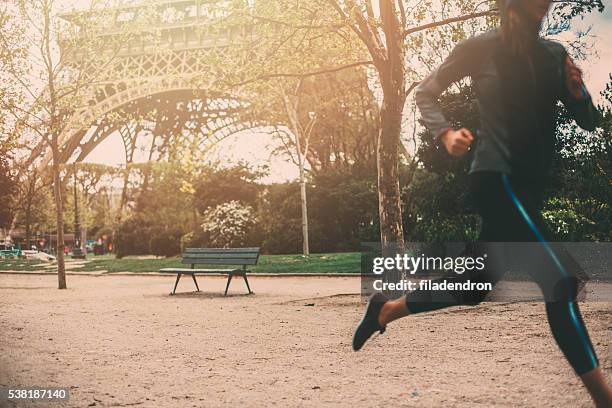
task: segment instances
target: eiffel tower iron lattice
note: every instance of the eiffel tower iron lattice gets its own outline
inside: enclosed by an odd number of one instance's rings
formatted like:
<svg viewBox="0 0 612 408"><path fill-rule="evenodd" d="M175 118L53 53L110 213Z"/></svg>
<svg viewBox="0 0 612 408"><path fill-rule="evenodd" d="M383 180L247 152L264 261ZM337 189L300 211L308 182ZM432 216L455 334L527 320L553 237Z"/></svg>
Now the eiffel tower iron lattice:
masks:
<svg viewBox="0 0 612 408"><path fill-rule="evenodd" d="M105 61L104 51L98 59L84 63L80 60L78 49L68 52L59 45L64 59L81 77L96 76L87 87L83 104L72 111L60 136L61 162L82 161L102 142L112 134L118 131L124 141L126 161L133 160L138 137L155 132L162 142L157 149L160 157L176 138L196 138L201 151L206 151L227 137L240 131L260 126L246 99L229 92L222 83L225 67L220 67L218 62L231 60L238 66L248 64L247 56L239 51L244 48L237 45L249 35L245 27L214 24L227 13L227 2L216 0L168 0L158 2L149 2L117 8L113 14L113 21L103 34L110 42L124 31L123 27L132 22L146 20L119 49L116 54ZM51 155L42 142L33 151L28 161L42 167L50 163ZM84 13L69 13L61 16L78 30Z"/></svg>

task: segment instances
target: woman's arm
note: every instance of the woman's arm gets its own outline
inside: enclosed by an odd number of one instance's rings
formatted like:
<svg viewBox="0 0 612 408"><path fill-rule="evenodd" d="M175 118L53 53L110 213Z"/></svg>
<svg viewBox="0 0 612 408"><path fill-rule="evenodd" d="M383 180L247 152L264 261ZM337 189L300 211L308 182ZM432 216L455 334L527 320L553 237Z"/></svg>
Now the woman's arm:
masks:
<svg viewBox="0 0 612 408"><path fill-rule="evenodd" d="M572 118L574 118L580 127L586 130L591 131L595 130L600 118L600 114L592 103L591 97L585 87L582 77L582 72L573 62L568 55L565 59L564 70L565 84L564 91L562 95L562 101L568 110Z"/></svg>
<svg viewBox="0 0 612 408"><path fill-rule="evenodd" d="M468 39L458 44L440 66L420 83L415 92L415 100L426 126L437 138L441 138L450 155L459 156L465 153L474 139L468 129L453 130L450 124L445 118L438 100L439 95L454 82L472 74L478 60L475 50L475 39Z"/></svg>

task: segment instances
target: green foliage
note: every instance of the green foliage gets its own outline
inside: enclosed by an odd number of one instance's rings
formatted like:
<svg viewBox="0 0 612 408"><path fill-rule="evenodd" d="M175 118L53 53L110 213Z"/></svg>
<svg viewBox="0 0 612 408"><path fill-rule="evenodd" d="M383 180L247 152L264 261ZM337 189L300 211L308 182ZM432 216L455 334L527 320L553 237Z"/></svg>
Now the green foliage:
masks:
<svg viewBox="0 0 612 408"><path fill-rule="evenodd" d="M134 214L140 217L149 225L154 226L158 229L165 230L180 227L187 230L190 226L195 226L197 221L194 206L194 195L182 189L185 180L191 176L184 173L179 161L151 163L145 170L145 176L147 180L143 185L135 200Z"/></svg>
<svg viewBox="0 0 612 408"><path fill-rule="evenodd" d="M610 206L612 198L612 142L609 137L612 131L612 113L609 107L599 107L603 119L597 132L584 132L569 118L566 110L562 107L557 125L556 155L553 165L543 215L548 226L555 239L568 241L609 241L612 237L612 210ZM471 157L467 155L460 159L451 158L428 131L419 135L421 142L418 152L420 166L404 177L412 181L403 188L404 218L407 241L461 241L476 238L478 231L478 220L466 207L467 171ZM478 127L478 115L471 87L462 87L459 92L447 92L440 99L445 114L454 127L466 127L474 132Z"/></svg>
<svg viewBox="0 0 612 408"><path fill-rule="evenodd" d="M353 166L345 171L328 172L316 175L308 187L309 230L311 239L311 248L313 252L357 250L361 241L377 241L379 236L375 170L371 168L363 168ZM263 246L267 253L291 253L300 252L302 243L299 186L295 183L275 184L267 188L261 205L260 222L264 237Z"/></svg>
<svg viewBox="0 0 612 408"><path fill-rule="evenodd" d="M54 203L52 195L48 185L43 182L36 171L28 171L19 184L18 199L16 207L16 227L24 229L25 235L25 240L31 239L36 232L55 231ZM29 243L25 242L24 247Z"/></svg>
<svg viewBox="0 0 612 408"><path fill-rule="evenodd" d="M574 241L610 241L612 237L612 182L612 141L609 136L612 132L612 112L608 101L607 105L599 107L602 119L596 132L587 132L582 130L569 118L566 110L562 109L559 118L556 145L557 154L553 163L550 187L547 193L548 198L544 210L544 214L549 227L556 239Z"/></svg>
<svg viewBox="0 0 612 408"><path fill-rule="evenodd" d="M143 219L134 218L125 221L120 225L114 238L114 248L117 258L122 258L128 255L145 255L150 253L150 227Z"/></svg>
<svg viewBox="0 0 612 408"><path fill-rule="evenodd" d="M10 226L13 218L16 195L18 190L17 180L13 172L9 162L9 158L7 154L8 147L3 142L0 146L0 228L6 228Z"/></svg>
<svg viewBox="0 0 612 408"><path fill-rule="evenodd" d="M600 129L596 133L581 131L562 108L559 118L556 149L558 153L554 161L547 202L543 213L550 230L556 239L577 241L610 240L612 214L609 204L612 199L612 187L609 181L612 177L612 143L604 136L612 130L612 116L609 110L601 107L603 118ZM478 226L477 219L465 210L465 193L467 186L467 167L471 159L468 155L460 159L451 158L428 131L420 134L421 142L418 153L423 168L416 169L410 185L404 187L403 200L405 207L404 222L407 227L406 234L408 240L422 241L439 240L464 240L476 237ZM473 131L478 128L478 115L471 88L465 87L458 93L447 93L440 98L444 111L454 127L467 127Z"/></svg>
<svg viewBox="0 0 612 408"><path fill-rule="evenodd" d="M258 195L261 190L261 186L257 184L257 180L267 174L266 169L254 169L242 162L231 167L225 168L210 168L205 171L200 178L196 180L195 185L194 199L196 207L201 214L205 213L208 209L232 201L237 201L250 206L256 205Z"/></svg>
<svg viewBox="0 0 612 408"><path fill-rule="evenodd" d="M379 236L377 189L375 168L355 165L345 170L341 170L319 174L313 178L313 187L309 197L309 213L314 221L312 235L313 239L312 248L320 252L332 250L338 251L357 250L361 242L368 241L377 241Z"/></svg>
<svg viewBox="0 0 612 408"><path fill-rule="evenodd" d="M197 229L186 234L181 237L181 250L183 251L187 248L204 248L212 246L211 243L209 234L201 228L197 228Z"/></svg>
<svg viewBox="0 0 612 408"><path fill-rule="evenodd" d="M420 165L412 169L407 169L404 178L411 181L402 189L402 200L404 204L404 214L405 236L408 241L421 242L463 241L475 239L478 233L478 220L466 207L467 174L472 157L468 154L458 159L450 156L430 131L425 130L417 135L420 141L417 155ZM473 89L469 86L459 87L459 92L448 91L440 97L440 102L444 113L454 128L466 127L475 134L479 126L478 110Z"/></svg>
<svg viewBox="0 0 612 408"><path fill-rule="evenodd" d="M114 237L114 246L116 255L118 259L131 255L152 255L168 257L177 255L181 253L181 238L184 232L179 228L161 229L154 225L148 224L144 220L137 218L133 218L127 220L120 225Z"/></svg>
<svg viewBox="0 0 612 408"><path fill-rule="evenodd" d="M598 202L591 200L579 200L563 197L557 198L555 197L548 200L546 204L546 208L543 212L543 216L551 232L557 237L569 241L581 241L585 240L590 241L609 241L610 221L604 219L604 225L598 225L597 218L600 218L597 213L602 213L602 215L610 215L610 211L609 204ZM607 228L607 234L600 227Z"/></svg>
<svg viewBox="0 0 612 408"><path fill-rule="evenodd" d="M412 182L404 187L402 191L402 200L404 204L404 220L406 240L410 242L457 242L473 240L477 237L479 227L478 218L468 212L465 205L467 181L464 174L459 173L459 175L449 172L441 175L418 168L412 178Z"/></svg>
<svg viewBox="0 0 612 408"><path fill-rule="evenodd" d="M208 209L203 216L204 221L201 226L202 230L208 234L210 243L215 247L228 248L245 246L249 231L252 229L256 222L252 208L237 201L230 201Z"/></svg>
<svg viewBox="0 0 612 408"><path fill-rule="evenodd" d="M280 126L288 124L283 104L270 90L281 84L288 90L297 82L303 82L302 96L296 108L299 123L306 124L313 112L317 119L310 138L307 160L311 167L308 194L312 251L356 249L360 241L378 240L378 203L375 169L375 143L381 122L364 66L378 46L368 48L354 32L357 10L349 7L351 2L335 2L352 10L341 18L329 2L281 0L251 2L236 1L222 5L230 10L219 19L201 24L202 35L243 26L247 35L233 35L228 46L193 56L210 74L197 77L192 84L208 91L212 77L221 96L238 83L250 109L248 118ZM263 173L242 163L229 169L201 168L194 146L183 146L180 137L172 137L168 163L141 164L127 191L125 222L118 226L115 244L119 255L155 253L161 255L177 253L177 246L221 246L262 243L266 251L277 253L299 252L301 245L301 217L298 185L292 183L263 187L257 183ZM560 139L561 154L545 215L558 235L574 239L604 239L610 235L610 147L597 138L565 124ZM405 235L408 240L462 240L474 236L478 221L463 209L467 165L471 158L451 159L435 142L431 134L421 133L417 166L401 167ZM415 32L407 37L404 44L411 60L423 66L431 67L452 44L493 25L497 17L491 16ZM48 95L40 98L30 113L37 114L50 107L54 128L48 119L22 118L32 131L57 137L68 122L62 115L82 105L91 77L67 84L62 81L69 66L58 66L58 74L44 82L57 84L62 97L57 106L50 106ZM78 173L81 221L96 231L110 228L114 222L112 191L96 188L109 169L83 164ZM84 51L82 60L98 67L108 46L103 38L119 43L133 35L101 37L115 13L109 9L93 21L85 14L75 17L86 29L65 36L63 49ZM479 127L472 89L465 87L441 97L446 115L455 126ZM17 66L10 61L21 60L28 49L37 50L38 46L19 47L19 35L5 36L0 71ZM407 26L416 26L439 15L431 0L408 2ZM555 15L566 20L603 7L602 1L557 5ZM474 11L473 1L442 1L445 16L460 16ZM248 218L258 223L241 229L244 218L226 207L232 201L253 209ZM19 101L19 92L0 86L1 101L5 110ZM380 14L375 13L362 23L370 26L365 33L377 31L383 26ZM406 68L407 83L421 79L423 73L416 64ZM130 28L136 34L147 22L148 14L144 11ZM68 198L65 208L66 224L72 224L72 195L64 194ZM10 194L10 189L4 185L0 165L0 193ZM158 27L150 27L152 41L160 40ZM5 33L7 19L0 17L0 32ZM0 115L1 129L7 128L6 115ZM610 134L609 116L602 134ZM324 75L309 76L301 74L326 71ZM208 224L206 232L201 228L202 216ZM284 150L295 151L289 139ZM387 36L381 36L382 48L386 47ZM41 199L37 208L50 207ZM238 222L240 233L230 232ZM391 67L378 61L378 68ZM352 64L352 69L337 69Z"/></svg>
<svg viewBox="0 0 612 408"><path fill-rule="evenodd" d="M296 183L273 184L267 188L262 200L259 218L263 229L265 238L263 242L263 246L268 253L300 253L302 246L302 241L299 185ZM312 213L310 219L311 229L314 221ZM308 194L313 193L309 187ZM314 238L312 242L316 242Z"/></svg>
<svg viewBox="0 0 612 408"><path fill-rule="evenodd" d="M179 255L181 252L181 239L183 232L179 229L171 229L159 232L151 238L149 245L150 253L157 256L170 257Z"/></svg>
<svg viewBox="0 0 612 408"><path fill-rule="evenodd" d="M554 18L560 21L567 21L572 19L594 11L603 12L604 8L603 0L592 0L588 1L571 2L573 1L561 2L554 6L552 14Z"/></svg>

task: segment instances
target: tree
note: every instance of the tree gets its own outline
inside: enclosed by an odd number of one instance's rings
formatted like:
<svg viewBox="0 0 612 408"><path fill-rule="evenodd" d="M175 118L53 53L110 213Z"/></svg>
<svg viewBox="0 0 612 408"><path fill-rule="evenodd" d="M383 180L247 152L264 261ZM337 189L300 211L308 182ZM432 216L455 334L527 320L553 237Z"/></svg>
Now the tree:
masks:
<svg viewBox="0 0 612 408"><path fill-rule="evenodd" d="M338 74L322 74L316 77L304 77L281 80L271 94L277 93L282 102L284 121L289 124L288 129L276 126L274 133L281 142L281 146L274 152L284 154L298 167L299 173L302 237L302 251L305 256L310 253L307 189L308 178L326 172L350 172L350 168L357 163L364 168L370 162L374 143L373 133L374 123L377 112L372 102L372 95L367 89L366 77L362 71L357 69L344 72L348 78L341 80ZM325 59L321 56L321 63L326 63ZM307 173L306 163L309 167Z"/></svg>
<svg viewBox="0 0 612 408"><path fill-rule="evenodd" d="M311 131L309 147L309 153L306 158L313 176L328 172L349 172L352 167L356 165L361 168L369 167L375 165L376 155L376 136L378 132L378 107L372 91L368 88L368 79L365 70L361 67L337 73L321 75L310 79L307 83L305 96L308 100L304 105L316 112L317 124Z"/></svg>
<svg viewBox="0 0 612 408"><path fill-rule="evenodd" d="M249 36L245 37L243 52L250 56L250 63L226 76L229 88L240 88L247 96L253 110L259 119L273 127L273 131L284 143L284 150L298 167L299 175L302 240L302 251L305 256L310 253L307 193L307 162L311 153L310 140L317 123L319 106L337 99L320 100L316 98L317 94L307 92L314 88L315 76L335 71L320 68L354 59L360 51L354 40L336 32L338 28L331 24L332 12L320 4L313 5L290 0L278 0L271 2L246 2L250 5L242 10L235 8L230 14L248 28ZM328 162L330 158L321 157L324 162Z"/></svg>
<svg viewBox="0 0 612 408"><path fill-rule="evenodd" d="M204 170L194 183L194 196L195 206L201 215L211 208L232 201L238 201L244 205L255 207L257 203L257 199L262 187L257 182L261 177L267 174L267 169L254 169L245 163L240 162L233 166L225 168L219 168L211 167Z"/></svg>
<svg viewBox="0 0 612 408"><path fill-rule="evenodd" d="M403 0L326 0L337 12L343 22L350 28L366 47L371 57L381 87L382 101L380 120L380 131L377 144L379 203L382 245L395 242L401 246L404 238L398 168L400 137L404 103L408 95L418 85L418 78L408 85L407 80L408 74L415 74L417 70L407 66L410 37L417 35L412 44L419 46L415 51L417 59L421 59L423 39L421 34L430 30L483 17L494 16L497 12L493 1L478 2L468 1L442 1L442 8L430 1L407 2ZM595 0L588 2L563 2L555 7L554 14L558 21L566 21L582 13L590 12L594 9L603 10L602 0ZM460 40L464 30L455 29L450 31L451 39L455 41ZM442 10L442 20L434 15L431 22L424 22L424 17L435 13L431 10ZM478 11L479 7L485 5L485 11ZM431 52L436 53L437 49L433 48Z"/></svg>
<svg viewBox="0 0 612 408"><path fill-rule="evenodd" d="M16 147L16 138L12 131L14 124L9 112L21 103L23 94L13 81L2 80L0 84L0 220L0 228L8 228L12 227L15 206L18 202L16 197L19 184L17 176L12 165L14 159L13 154ZM2 4L0 8L0 77L5 78L13 74L24 74L23 64L26 52L21 40L23 33L23 27L15 23L15 9L8 4Z"/></svg>
<svg viewBox="0 0 612 408"><path fill-rule="evenodd" d="M302 120L299 113L304 83L304 78L300 78L295 85L295 89L289 93L285 88L285 85L279 81L278 87L286 113L291 133L293 136L292 144L295 149L297 164L299 171L300 197L301 217L302 239L302 252L304 256L310 256L307 195L306 184L307 184L306 171L306 159L309 155L311 134L316 124L317 118L316 112L308 112L307 120Z"/></svg>
<svg viewBox="0 0 612 408"><path fill-rule="evenodd" d="M13 215L15 208L18 185L16 176L12 170L9 161L8 150L10 149L10 145L0 142L0 228L9 228L13 220Z"/></svg>
<svg viewBox="0 0 612 408"><path fill-rule="evenodd" d="M57 240L58 289L67 289L64 258L64 199L62 192L61 167L63 163L63 142L71 126L70 119L78 107L83 106L94 96L92 86L106 65L117 55L126 38L120 36L109 39L99 35L105 28L114 10L99 8L110 3L91 1L90 10L95 12L79 14L72 23L79 25L80 31L70 30L69 23L58 16L59 0L16 0L19 11L18 16L14 16L13 24L23 27L22 43L27 53L27 70L34 74L24 76L17 70L11 70L8 75L28 97L24 104L3 104L3 108L12 115L16 123L15 133L28 132L36 136L43 151L50 150L51 165L50 169L55 205Z"/></svg>
<svg viewBox="0 0 612 408"><path fill-rule="evenodd" d="M612 130L612 77L602 94L604 100L598 108L603 117L596 132L588 132L578 128L565 108L561 109L557 124L556 155L551 173L551 182L547 192L548 199L544 208L543 215L556 239L574 241L607 241L611 240L612 222L612 186L609 182L612 178L612 142L609 137Z"/></svg>
<svg viewBox="0 0 612 408"><path fill-rule="evenodd" d="M492 10L466 13L462 6L449 7L449 11L460 13L455 17L447 18L429 23L409 27L409 21L414 21L418 24L422 23L428 6L431 7L431 2L417 2L409 8L403 0L351 0L345 1L327 0L341 18L365 45L371 57L381 87L382 99L380 118L380 128L377 145L378 182L381 241L383 248L387 245L396 245L403 248L404 237L399 179L399 151L404 105L407 97L418 83L414 82L407 86L407 74L409 70L406 64L407 56L406 38L413 34L445 25L490 15ZM413 10L411 19L406 10Z"/></svg>
<svg viewBox="0 0 612 408"><path fill-rule="evenodd" d="M97 220L99 227L104 227L105 221L112 218L112 214L108 211L104 214L97 214L103 216L98 220L95 219L97 209L101 209L99 203L105 199L104 195L106 191L112 184L117 173L115 168L103 164L87 163L77 163L63 167L65 171L63 178L74 186L74 179L76 178L76 188L77 192L76 197L79 209L79 215L80 231L75 231L75 233L80 233L82 250L85 250L85 246L89 230ZM67 193L67 205L65 211L65 218L70 221L75 219L74 208L75 210L75 193Z"/></svg>
<svg viewBox="0 0 612 408"><path fill-rule="evenodd" d="M28 250L31 246L32 234L34 231L49 230L53 223L53 215L51 210L53 206L53 201L49 191L49 186L45 184L45 179L41 178L36 168L33 168L28 171L24 172L19 184L18 201L16 208L17 213L15 223L16 226L23 226L25 233L25 246Z"/></svg>

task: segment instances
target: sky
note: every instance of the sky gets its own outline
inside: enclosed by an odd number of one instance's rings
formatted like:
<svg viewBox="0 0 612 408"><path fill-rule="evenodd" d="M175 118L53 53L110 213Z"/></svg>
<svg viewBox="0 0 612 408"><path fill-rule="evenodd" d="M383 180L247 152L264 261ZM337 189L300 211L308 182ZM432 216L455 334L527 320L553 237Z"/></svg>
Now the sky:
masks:
<svg viewBox="0 0 612 408"><path fill-rule="evenodd" d="M582 20L574 20L572 24L572 29L568 32L563 33L560 37L562 39L570 38L576 32L585 31L591 26L591 31L594 53L588 57L588 61L575 61L584 72L585 82L596 102L602 102L600 92L605 89L606 85L610 80L609 75L612 71L612 4L608 4L603 13L592 13Z"/></svg>
<svg viewBox="0 0 612 408"><path fill-rule="evenodd" d="M267 183L295 180L298 176L298 171L295 165L287 162L281 157L272 157L271 152L278 146L278 142L270 135L263 132L245 131L229 137L220 143L209 153L210 161L219 161L227 166L240 161L245 161L255 166L267 165L270 169L270 175L261 181ZM583 70L586 84L596 102L601 102L600 93L609 81L609 74L612 70L612 7L608 6L603 13L592 13L581 20L577 19L572 22L571 30L561 34L557 39L563 41L572 39L576 32L586 31L590 26L591 30L587 40L593 47L586 60L576 60L577 65ZM123 144L120 135L116 134L111 136L102 143L86 158L86 162L120 165L125 163L123 152ZM144 155L137 156L136 161L144 161Z"/></svg>

